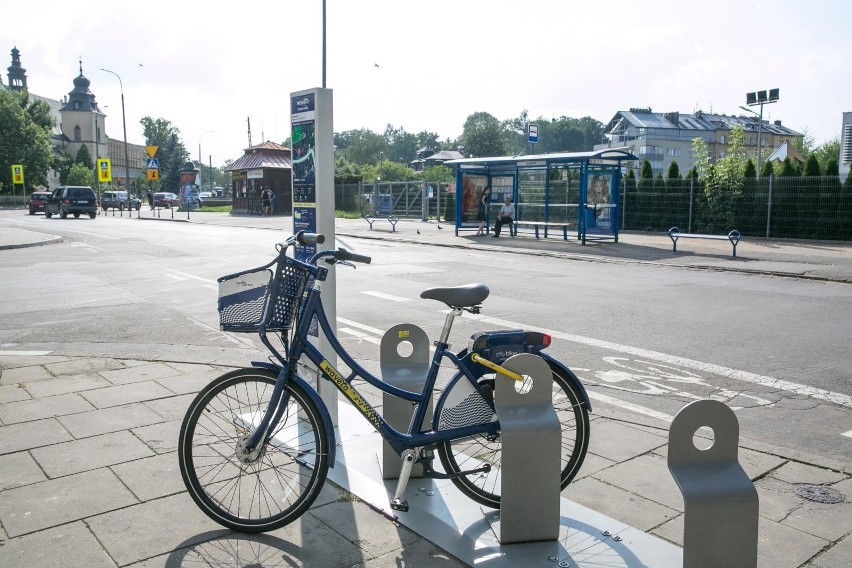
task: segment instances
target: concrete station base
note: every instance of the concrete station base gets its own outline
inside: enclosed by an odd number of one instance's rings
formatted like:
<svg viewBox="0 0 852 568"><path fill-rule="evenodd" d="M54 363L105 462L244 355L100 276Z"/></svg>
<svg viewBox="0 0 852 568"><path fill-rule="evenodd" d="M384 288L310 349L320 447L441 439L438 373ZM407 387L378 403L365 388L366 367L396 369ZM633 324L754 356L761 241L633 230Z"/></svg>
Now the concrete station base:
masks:
<svg viewBox="0 0 852 568"><path fill-rule="evenodd" d="M389 516L398 518L398 522L429 540L470 566L501 567L519 566L566 567L575 568L627 567L681 568L683 556L681 548L561 497L559 538L555 541L501 545L498 540L499 528L499 511L485 508L466 497L448 480L411 478L404 497L409 501L410 510L404 513L390 510L389 502L396 489L397 480L381 480L382 439L350 405L339 405L339 426L337 430L337 455L335 467L329 471L329 479Z"/></svg>

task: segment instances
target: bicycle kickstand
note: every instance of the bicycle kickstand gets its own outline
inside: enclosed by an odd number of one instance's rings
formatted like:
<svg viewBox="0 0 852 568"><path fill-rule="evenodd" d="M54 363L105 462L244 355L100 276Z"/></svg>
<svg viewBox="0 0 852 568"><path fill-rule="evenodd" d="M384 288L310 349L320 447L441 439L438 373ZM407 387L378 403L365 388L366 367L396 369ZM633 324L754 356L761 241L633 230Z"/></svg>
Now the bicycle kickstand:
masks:
<svg viewBox="0 0 852 568"><path fill-rule="evenodd" d="M409 510L408 501L402 498L408 483L417 453L414 449L408 449L402 452L402 465L398 480L398 484L393 499L390 504L391 509L404 512Z"/></svg>

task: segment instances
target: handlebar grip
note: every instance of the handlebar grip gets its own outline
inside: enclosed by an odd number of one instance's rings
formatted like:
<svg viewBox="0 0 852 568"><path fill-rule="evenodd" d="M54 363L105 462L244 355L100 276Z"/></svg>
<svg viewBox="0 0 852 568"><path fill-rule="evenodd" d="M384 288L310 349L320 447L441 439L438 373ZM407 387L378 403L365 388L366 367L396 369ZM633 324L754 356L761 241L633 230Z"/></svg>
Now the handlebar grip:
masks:
<svg viewBox="0 0 852 568"><path fill-rule="evenodd" d="M367 264L371 264L371 257L350 252L345 249L340 248L338 257L342 260Z"/></svg>
<svg viewBox="0 0 852 568"><path fill-rule="evenodd" d="M301 231L296 235L296 239L298 243L302 245L321 244L325 243L325 236L321 234L311 233Z"/></svg>

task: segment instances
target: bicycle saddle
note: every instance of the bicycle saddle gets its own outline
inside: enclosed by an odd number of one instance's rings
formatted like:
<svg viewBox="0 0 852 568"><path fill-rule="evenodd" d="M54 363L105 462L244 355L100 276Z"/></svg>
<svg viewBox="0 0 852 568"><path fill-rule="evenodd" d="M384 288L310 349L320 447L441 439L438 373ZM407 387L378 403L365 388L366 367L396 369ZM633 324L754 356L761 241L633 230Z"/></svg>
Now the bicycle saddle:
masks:
<svg viewBox="0 0 852 568"><path fill-rule="evenodd" d="M478 283L459 286L430 288L421 292L420 297L426 299L433 299L444 303L451 307L463 308L475 306L480 304L488 297L490 290L486 284Z"/></svg>

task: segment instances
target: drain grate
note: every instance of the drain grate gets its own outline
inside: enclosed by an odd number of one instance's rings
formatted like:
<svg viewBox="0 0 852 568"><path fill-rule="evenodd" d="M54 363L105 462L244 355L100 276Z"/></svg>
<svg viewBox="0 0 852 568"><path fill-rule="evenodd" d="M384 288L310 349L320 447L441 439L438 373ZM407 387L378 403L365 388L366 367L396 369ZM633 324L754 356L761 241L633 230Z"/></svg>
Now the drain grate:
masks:
<svg viewBox="0 0 852 568"><path fill-rule="evenodd" d="M807 484L796 484L794 488L795 493L803 498L820 503L835 504L844 501L844 495L835 489L823 486Z"/></svg>

